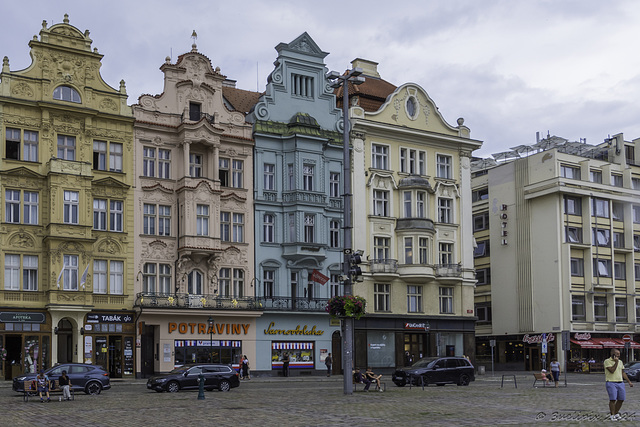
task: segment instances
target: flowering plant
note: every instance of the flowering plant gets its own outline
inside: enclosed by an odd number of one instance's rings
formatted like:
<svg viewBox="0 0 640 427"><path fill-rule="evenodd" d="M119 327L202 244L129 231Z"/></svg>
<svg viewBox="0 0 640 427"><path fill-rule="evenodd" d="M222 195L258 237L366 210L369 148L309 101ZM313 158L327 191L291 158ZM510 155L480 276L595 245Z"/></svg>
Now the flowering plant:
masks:
<svg viewBox="0 0 640 427"><path fill-rule="evenodd" d="M330 299L327 303L326 310L332 317L352 317L356 319L359 319L366 314L366 300L361 297L348 295L350 296L337 296Z"/></svg>
<svg viewBox="0 0 640 427"><path fill-rule="evenodd" d="M4 348L0 348L0 359L3 361L5 361L7 356L7 350Z"/></svg>

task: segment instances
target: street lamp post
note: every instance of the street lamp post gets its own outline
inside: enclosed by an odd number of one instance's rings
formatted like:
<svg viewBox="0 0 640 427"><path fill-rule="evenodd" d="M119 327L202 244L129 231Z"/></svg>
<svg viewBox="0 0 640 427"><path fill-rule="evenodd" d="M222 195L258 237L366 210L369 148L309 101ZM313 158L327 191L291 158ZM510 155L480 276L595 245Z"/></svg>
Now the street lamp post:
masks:
<svg viewBox="0 0 640 427"><path fill-rule="evenodd" d="M344 74L334 71L327 73L326 78L331 81L331 87L336 88L343 86L343 203L344 221L343 272L344 296L352 295L352 282L350 270L351 265L352 243L351 180L350 141L349 134L350 130L348 85L349 81L356 85L362 84L365 80L361 75L363 69L355 67ZM354 318L346 317L342 320L343 334L343 370L344 394L353 394L353 386L351 377L353 361Z"/></svg>
<svg viewBox="0 0 640 427"><path fill-rule="evenodd" d="M212 339L214 323L214 320L212 316L209 316L208 320L207 321L209 326L210 338L210 363L214 363L213 358L213 343Z"/></svg>

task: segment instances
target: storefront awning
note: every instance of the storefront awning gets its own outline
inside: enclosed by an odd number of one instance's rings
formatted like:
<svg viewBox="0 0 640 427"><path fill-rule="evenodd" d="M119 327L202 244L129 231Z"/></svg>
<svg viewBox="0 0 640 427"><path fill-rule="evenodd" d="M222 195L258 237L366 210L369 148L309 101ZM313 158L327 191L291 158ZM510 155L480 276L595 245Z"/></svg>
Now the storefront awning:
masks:
<svg viewBox="0 0 640 427"><path fill-rule="evenodd" d="M591 342L592 341L601 345L602 347L607 348L624 348L624 343L620 340L618 340L614 338L591 338Z"/></svg>
<svg viewBox="0 0 640 427"><path fill-rule="evenodd" d="M570 341L575 344L578 345L583 348L592 349L601 349L604 347L600 344L593 341L596 339L590 340L577 340L571 339Z"/></svg>
<svg viewBox="0 0 640 427"><path fill-rule="evenodd" d="M633 349L640 349L640 343L634 342L636 341L630 341L630 348ZM625 342L621 339L619 338L615 338L616 342L617 341L624 347Z"/></svg>

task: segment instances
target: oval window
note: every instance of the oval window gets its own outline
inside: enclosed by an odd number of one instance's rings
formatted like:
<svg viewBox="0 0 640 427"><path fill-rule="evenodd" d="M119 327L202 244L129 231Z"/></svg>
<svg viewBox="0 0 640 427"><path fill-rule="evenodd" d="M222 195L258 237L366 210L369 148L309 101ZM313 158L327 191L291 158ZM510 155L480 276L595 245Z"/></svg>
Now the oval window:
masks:
<svg viewBox="0 0 640 427"><path fill-rule="evenodd" d="M67 86L59 86L54 89L53 95L53 99L77 103L81 103L80 95L74 88Z"/></svg>
<svg viewBox="0 0 640 427"><path fill-rule="evenodd" d="M412 119L416 118L417 112L417 104L416 99L412 96L407 99L406 104L406 109L408 116Z"/></svg>

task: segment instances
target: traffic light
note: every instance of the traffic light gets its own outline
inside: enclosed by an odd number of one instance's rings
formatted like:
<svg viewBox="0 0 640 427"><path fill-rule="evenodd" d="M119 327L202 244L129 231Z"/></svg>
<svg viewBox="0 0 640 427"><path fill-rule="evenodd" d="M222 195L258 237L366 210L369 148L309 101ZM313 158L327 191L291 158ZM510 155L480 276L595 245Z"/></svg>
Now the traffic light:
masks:
<svg viewBox="0 0 640 427"><path fill-rule="evenodd" d="M361 254L356 252L350 256L350 275L352 276L353 280L353 281L357 281L362 275L362 271L359 265L359 264L363 263L362 262Z"/></svg>

